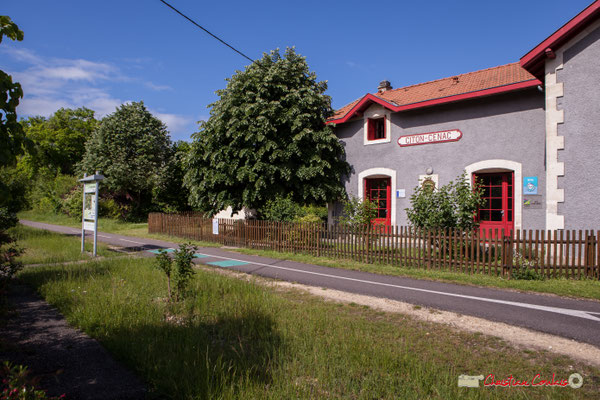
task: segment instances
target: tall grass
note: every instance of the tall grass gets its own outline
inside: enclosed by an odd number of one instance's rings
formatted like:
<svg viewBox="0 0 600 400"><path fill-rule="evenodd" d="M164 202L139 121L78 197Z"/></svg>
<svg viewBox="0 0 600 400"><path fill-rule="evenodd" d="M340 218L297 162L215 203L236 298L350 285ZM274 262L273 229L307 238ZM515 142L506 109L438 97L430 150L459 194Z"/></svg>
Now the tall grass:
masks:
<svg viewBox="0 0 600 400"><path fill-rule="evenodd" d="M417 321L405 316L373 311L366 307L329 303L299 292L275 291L255 284L201 270L194 277L189 295L184 302L172 305L166 302L166 279L152 264L152 259L113 259L81 265L29 268L20 273L20 278L37 289L48 301L57 306L70 322L101 341L113 355L135 370L160 395L176 399L237 398L247 399L330 398L350 399L501 398L579 398L596 396L600 387L600 371L548 353L516 349L497 339L459 332L446 327ZM456 387L459 374L509 376L530 379L537 373L567 378L573 370L584 375L584 387L577 390L566 388L473 389Z"/></svg>
<svg viewBox="0 0 600 400"><path fill-rule="evenodd" d="M19 257L19 260L25 264L52 263L56 263L89 259L90 255L85 253L81 254L81 237L65 235L18 225L17 227L11 228L10 232L18 241L19 246L25 249L24 254ZM109 250L108 246L102 243L98 242L98 248L97 255L105 257L112 257L120 254L119 253ZM85 244L85 249L87 253L92 251L93 243L88 240Z"/></svg>

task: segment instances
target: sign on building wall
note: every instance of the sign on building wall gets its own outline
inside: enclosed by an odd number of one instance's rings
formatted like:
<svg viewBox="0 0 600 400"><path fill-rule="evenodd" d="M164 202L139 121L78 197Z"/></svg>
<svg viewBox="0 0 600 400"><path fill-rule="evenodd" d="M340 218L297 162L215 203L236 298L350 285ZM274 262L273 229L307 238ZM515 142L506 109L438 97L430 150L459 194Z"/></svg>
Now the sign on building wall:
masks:
<svg viewBox="0 0 600 400"><path fill-rule="evenodd" d="M524 177L523 180L523 195L537 195L538 193L538 178L537 176L535 177Z"/></svg>
<svg viewBox="0 0 600 400"><path fill-rule="evenodd" d="M462 132L459 130L446 130L448 131L443 131L426 133L409 135L402 136L398 139L398 143L401 147L418 145L438 143L457 141L462 138Z"/></svg>
<svg viewBox="0 0 600 400"><path fill-rule="evenodd" d="M540 195L525 195L524 193L523 200L523 209L541 209L543 208L542 203L542 196Z"/></svg>

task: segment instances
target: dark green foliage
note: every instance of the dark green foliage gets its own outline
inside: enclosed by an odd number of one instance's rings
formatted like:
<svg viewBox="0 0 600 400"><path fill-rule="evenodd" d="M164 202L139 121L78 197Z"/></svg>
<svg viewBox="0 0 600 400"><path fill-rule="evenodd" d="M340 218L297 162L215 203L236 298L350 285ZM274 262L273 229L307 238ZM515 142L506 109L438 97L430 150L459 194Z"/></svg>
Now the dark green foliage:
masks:
<svg viewBox="0 0 600 400"><path fill-rule="evenodd" d="M186 159L189 153L191 147L189 143L184 141L179 141L173 144L172 151L172 158L160 172L157 177L156 183L152 190L152 201L156 208L163 212L177 212L190 210L188 203L188 198L187 191L183 189L183 181L185 173Z"/></svg>
<svg viewBox="0 0 600 400"><path fill-rule="evenodd" d="M266 220L284 222L291 222L301 213L302 207L291 199L291 195L286 197L277 197L277 198L268 200L265 205L260 211L262 217Z"/></svg>
<svg viewBox="0 0 600 400"><path fill-rule="evenodd" d="M55 213L65 212L65 200L78 190L80 185L76 177L72 176L59 174L55 175L50 170L44 170L39 172L35 180L30 182L30 187L29 202L34 209L48 213ZM78 194L81 195L81 190Z"/></svg>
<svg viewBox="0 0 600 400"><path fill-rule="evenodd" d="M329 96L323 95L327 87L326 82L318 82L315 73L310 71L305 60L292 49L287 49L283 58L276 49L228 79L227 88L217 91L219 100L211 104L210 119L200 126L200 131L194 134L184 182L190 193L190 204L212 214L231 206L235 212L245 207L261 210L270 200L290 197L295 204L323 204L343 197L342 176L349 173L349 166L343 159L344 149L325 121L331 111Z"/></svg>
<svg viewBox="0 0 600 400"><path fill-rule="evenodd" d="M26 174L18 168L12 167L0 167L0 207L5 207L11 212L18 212L28 207L29 203L27 194L30 187L30 182Z"/></svg>
<svg viewBox="0 0 600 400"><path fill-rule="evenodd" d="M17 82L13 82L11 76L0 70L0 166L13 165L16 161L16 156L22 154L23 150L23 145L27 145L28 141L25 136L22 127L17 120L17 116L16 109L23 95L21 85ZM7 16L0 16L0 44L4 35L10 39L19 41L23 40L23 33L13 21Z"/></svg>
<svg viewBox="0 0 600 400"><path fill-rule="evenodd" d="M172 145L165 125L148 111L142 102L124 104L113 113L102 119L91 137L86 144L86 152L82 161L79 166L80 171L90 174L99 169L106 178L101 184L120 202L130 204L132 213L131 218L145 218L147 211L152 208L152 191L171 159L172 155Z"/></svg>
<svg viewBox="0 0 600 400"><path fill-rule="evenodd" d="M17 225L18 220L15 214L10 212L5 208L0 207L0 301L3 301L2 297L4 294L6 287L12 278L23 266L15 259L22 253L22 249L17 246L14 238L8 233L8 229Z"/></svg>
<svg viewBox="0 0 600 400"><path fill-rule="evenodd" d="M313 205L302 206L294 202L291 198L291 195L283 198L280 197L267 201L266 205L260 210L260 217L265 220L283 222L325 222L327 218L327 208L325 207Z"/></svg>
<svg viewBox="0 0 600 400"><path fill-rule="evenodd" d="M408 219L413 226L426 229L449 228L456 228L464 230L474 229L478 224L474 217L479 206L483 205L485 200L481 198L481 191L478 184L471 186L464 172L448 184L432 190L426 187L420 186L416 187L413 194L410 198L411 208L406 209Z"/></svg>
<svg viewBox="0 0 600 400"><path fill-rule="evenodd" d="M81 161L85 152L85 144L95 128L97 123L92 110L86 108L70 109L61 108L48 119L41 117L33 117L22 121L27 137L33 141L35 147L26 154L20 162L24 169L28 171L31 177L35 176L40 169L45 169L58 173L73 175L77 164Z"/></svg>

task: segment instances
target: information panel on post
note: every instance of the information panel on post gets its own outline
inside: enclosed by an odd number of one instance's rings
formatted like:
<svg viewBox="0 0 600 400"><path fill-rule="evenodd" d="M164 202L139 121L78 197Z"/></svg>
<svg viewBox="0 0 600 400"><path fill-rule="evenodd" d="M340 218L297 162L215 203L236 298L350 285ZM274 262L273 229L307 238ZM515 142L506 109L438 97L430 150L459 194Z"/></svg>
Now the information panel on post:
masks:
<svg viewBox="0 0 600 400"><path fill-rule="evenodd" d="M83 197L82 224L81 243L81 252L85 252L85 231L93 231L93 256L97 256L97 236L99 184L104 178L98 171L93 175L89 176L85 175L80 181L84 184Z"/></svg>

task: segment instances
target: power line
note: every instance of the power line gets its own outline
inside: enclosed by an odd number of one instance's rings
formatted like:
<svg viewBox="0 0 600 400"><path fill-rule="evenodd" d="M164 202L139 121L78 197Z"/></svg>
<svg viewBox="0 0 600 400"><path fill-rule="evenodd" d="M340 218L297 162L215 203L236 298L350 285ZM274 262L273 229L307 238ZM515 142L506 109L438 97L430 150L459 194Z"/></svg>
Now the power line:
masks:
<svg viewBox="0 0 600 400"><path fill-rule="evenodd" d="M235 48L197 23L192 19L181 12L170 4L163 0L159 0L164 4L183 17L193 24L207 33L211 36L237 53L247 59L251 62L254 62L254 60Z"/></svg>

